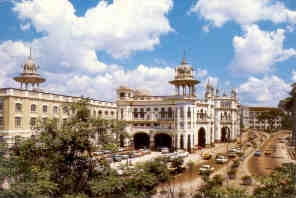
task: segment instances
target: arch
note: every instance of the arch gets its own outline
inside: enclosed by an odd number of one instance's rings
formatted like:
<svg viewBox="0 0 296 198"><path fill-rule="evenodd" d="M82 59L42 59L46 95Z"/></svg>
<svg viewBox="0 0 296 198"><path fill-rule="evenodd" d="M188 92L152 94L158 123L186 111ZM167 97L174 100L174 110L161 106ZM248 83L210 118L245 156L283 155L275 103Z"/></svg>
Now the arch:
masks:
<svg viewBox="0 0 296 198"><path fill-rule="evenodd" d="M121 134L119 137L120 141L120 147L124 147L125 146L124 143L124 139L125 139L124 135Z"/></svg>
<svg viewBox="0 0 296 198"><path fill-rule="evenodd" d="M181 135L180 138L180 149L184 149L184 135Z"/></svg>
<svg viewBox="0 0 296 198"><path fill-rule="evenodd" d="M143 132L139 132L141 133L137 133L134 135L133 142L134 140L134 145L135 149L148 148L149 148L150 144L150 139L149 135Z"/></svg>
<svg viewBox="0 0 296 198"><path fill-rule="evenodd" d="M204 128L203 127L199 129L198 134L198 146L203 147L205 147L206 143L206 132Z"/></svg>
<svg viewBox="0 0 296 198"><path fill-rule="evenodd" d="M229 142L230 140L230 131L229 127L223 127L221 130L221 142Z"/></svg>
<svg viewBox="0 0 296 198"><path fill-rule="evenodd" d="M155 148L158 150L162 147L167 147L170 151L172 148L172 137L170 135L163 133L158 133L160 134L156 134L154 137Z"/></svg>
<svg viewBox="0 0 296 198"><path fill-rule="evenodd" d="M187 141L187 151L191 153L191 136L192 135L188 134Z"/></svg>

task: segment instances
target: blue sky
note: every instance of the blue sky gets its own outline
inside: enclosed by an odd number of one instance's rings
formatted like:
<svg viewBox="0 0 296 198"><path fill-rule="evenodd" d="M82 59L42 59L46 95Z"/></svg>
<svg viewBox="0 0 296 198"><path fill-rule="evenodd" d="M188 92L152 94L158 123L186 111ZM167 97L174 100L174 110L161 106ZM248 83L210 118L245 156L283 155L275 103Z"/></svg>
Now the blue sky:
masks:
<svg viewBox="0 0 296 198"><path fill-rule="evenodd" d="M246 0L242 1L232 0L152 0L148 2L144 0L99 1L95 0L51 0L13 1L0 0L0 73L0 87L13 87L18 86L10 79L20 71L20 65L25 61L29 47L33 48L35 61L41 65L41 74L47 78L47 82L43 86L43 90L74 95L83 95L101 99L113 100L115 96L115 88L122 84L135 88L146 88L156 95L172 94L172 87L166 82L173 78L173 68L179 64L185 49L188 62L195 67L197 77L202 81L198 88L199 97L202 97L204 84L208 80L223 91L228 91L233 87L239 90L241 102L248 105L275 106L281 98L285 97L290 88L291 83L296 81L296 38L295 34L296 14L296 0Z"/></svg>

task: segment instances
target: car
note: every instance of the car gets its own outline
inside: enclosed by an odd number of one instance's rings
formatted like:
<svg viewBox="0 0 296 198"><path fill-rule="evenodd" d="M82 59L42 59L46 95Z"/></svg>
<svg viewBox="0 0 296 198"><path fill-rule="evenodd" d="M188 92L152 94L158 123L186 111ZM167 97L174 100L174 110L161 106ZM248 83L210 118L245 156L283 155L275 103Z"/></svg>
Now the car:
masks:
<svg viewBox="0 0 296 198"><path fill-rule="evenodd" d="M227 156L231 158L233 158L237 156L237 153L233 151L229 150L231 151L228 151Z"/></svg>
<svg viewBox="0 0 296 198"><path fill-rule="evenodd" d="M202 159L207 160L211 159L212 155L209 153L206 153L202 154L201 158L202 156Z"/></svg>
<svg viewBox="0 0 296 198"><path fill-rule="evenodd" d="M215 168L207 164L203 165L199 168L199 173L202 174L208 174L212 173L215 169Z"/></svg>
<svg viewBox="0 0 296 198"><path fill-rule="evenodd" d="M125 154L121 154L123 155L120 155L122 159L128 159L129 157L129 155Z"/></svg>
<svg viewBox="0 0 296 198"><path fill-rule="evenodd" d="M105 153L102 151L96 151L92 153L96 156L104 155L103 154Z"/></svg>
<svg viewBox="0 0 296 198"><path fill-rule="evenodd" d="M122 159L121 155L116 154L112 156L113 160L116 162L120 162Z"/></svg>
<svg viewBox="0 0 296 198"><path fill-rule="evenodd" d="M166 147L162 147L164 148L160 148L160 152L163 154L165 154L169 153L169 149Z"/></svg>
<svg viewBox="0 0 296 198"><path fill-rule="evenodd" d="M103 150L103 153L106 154L111 154L113 152L110 150Z"/></svg>
<svg viewBox="0 0 296 198"><path fill-rule="evenodd" d="M177 157L179 157L184 158L189 156L189 152L182 150L177 150L176 153Z"/></svg>
<svg viewBox="0 0 296 198"><path fill-rule="evenodd" d="M264 154L268 156L272 154L272 151L268 150L266 150L265 149Z"/></svg>
<svg viewBox="0 0 296 198"><path fill-rule="evenodd" d="M137 157L135 153L136 152L129 152L128 154L129 158L136 158Z"/></svg>
<svg viewBox="0 0 296 198"><path fill-rule="evenodd" d="M221 164L228 162L228 158L226 156L222 155L217 155L215 160L217 164L218 163L222 163Z"/></svg>
<svg viewBox="0 0 296 198"><path fill-rule="evenodd" d="M258 149L254 154L254 156L258 157L261 156L261 153Z"/></svg>
<svg viewBox="0 0 296 198"><path fill-rule="evenodd" d="M121 147L119 149L118 147L118 152L122 152L126 150L125 148Z"/></svg>

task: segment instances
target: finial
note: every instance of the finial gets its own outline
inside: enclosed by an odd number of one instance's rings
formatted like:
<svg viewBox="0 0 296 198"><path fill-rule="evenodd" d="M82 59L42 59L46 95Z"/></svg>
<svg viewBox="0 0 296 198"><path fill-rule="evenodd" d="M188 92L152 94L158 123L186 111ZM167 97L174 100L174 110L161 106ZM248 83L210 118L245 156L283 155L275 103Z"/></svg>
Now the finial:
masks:
<svg viewBox="0 0 296 198"><path fill-rule="evenodd" d="M29 53L30 51L29 58L32 59L32 47L30 47L30 50Z"/></svg>
<svg viewBox="0 0 296 198"><path fill-rule="evenodd" d="M187 64L186 55L186 50L184 50L183 55L182 61L181 64Z"/></svg>

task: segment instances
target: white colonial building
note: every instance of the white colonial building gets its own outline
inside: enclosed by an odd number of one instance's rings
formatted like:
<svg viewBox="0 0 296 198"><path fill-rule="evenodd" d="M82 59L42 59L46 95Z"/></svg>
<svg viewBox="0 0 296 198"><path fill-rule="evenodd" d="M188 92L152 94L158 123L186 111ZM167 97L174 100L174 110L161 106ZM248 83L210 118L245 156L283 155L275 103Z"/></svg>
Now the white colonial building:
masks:
<svg viewBox="0 0 296 198"><path fill-rule="evenodd" d="M157 149L161 147L168 147L172 150L177 149L185 149L190 151L195 147L204 147L219 142L224 142L236 140L240 133L240 119L239 104L236 92L234 89L228 97L225 93L220 96L218 89L215 90L208 82L204 99L198 99L195 94L196 93L195 86L200 82L194 78L194 74L193 67L187 64L184 58L181 65L175 68L175 75L174 80L168 82L175 87L175 94L170 96L152 96L147 90L134 90L125 86L121 86L117 91L118 100L116 101L118 113L118 119L123 120L127 122L127 131L132 138L124 142L130 144L136 148L147 147L145 148Z"/></svg>
<svg viewBox="0 0 296 198"><path fill-rule="evenodd" d="M182 148L190 151L197 146L204 147L219 142L223 142L235 140L240 132L239 104L236 93L233 89L230 96L220 95L208 82L204 99L198 99L195 94L196 93L195 86L200 82L194 79L194 75L193 68L184 61L175 70L175 75L174 80L168 82L175 87L175 94L170 96L151 96L150 93L144 90L134 90L130 88L122 86L117 90L118 97L116 102L110 102L94 100L90 100L88 107L92 117L99 117L105 119L117 119L127 121L126 131L130 134L130 138L121 140L122 145L130 145L136 148L147 147L154 149L161 147L168 147L172 150L178 148ZM0 140L4 140L10 143L14 142L16 137L29 137L34 134L34 127L38 120L57 119L61 124L71 116L71 112L68 107L70 103L80 100L80 97L62 95L41 91L39 85L45 81L38 72L39 66L34 63L31 54L26 62L23 66L23 70L20 75L14 78L20 85L19 89L13 88L0 88Z"/></svg>

